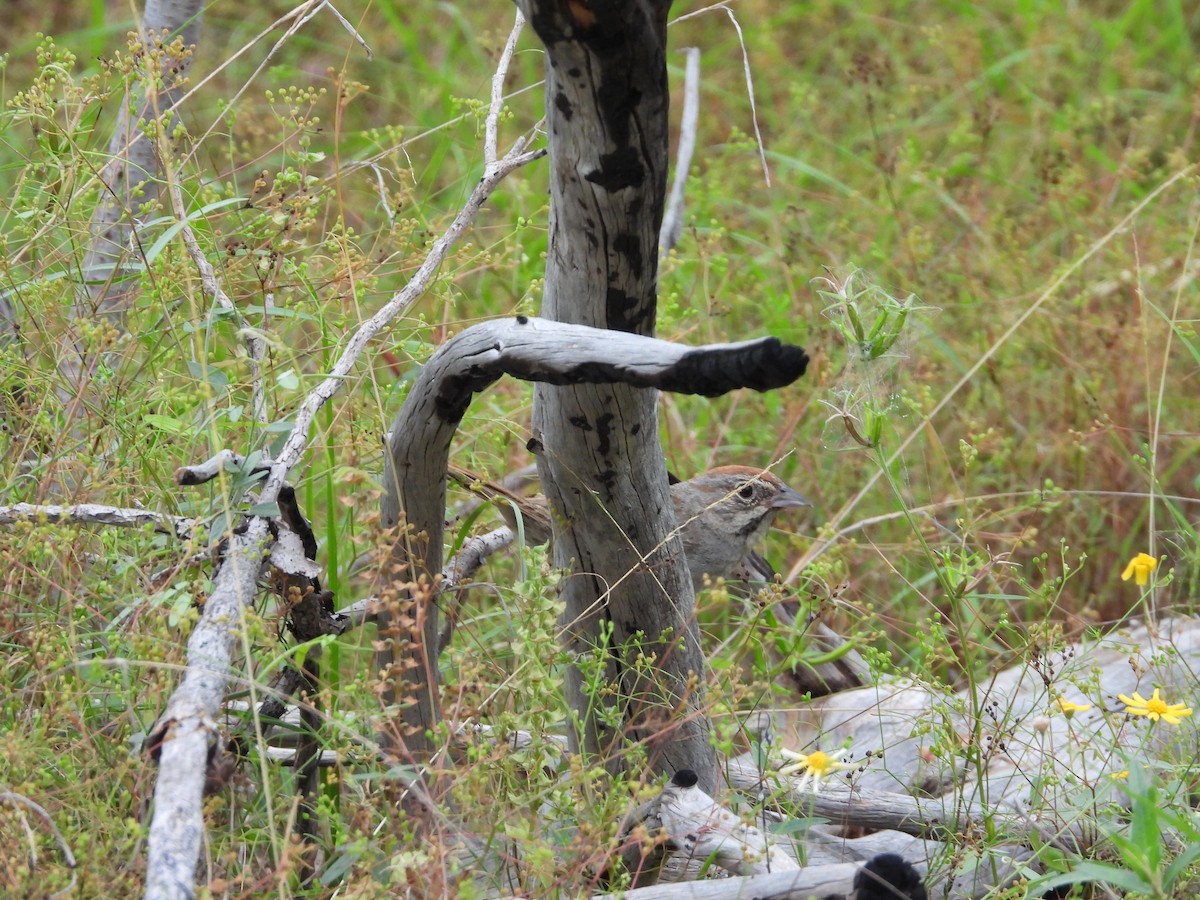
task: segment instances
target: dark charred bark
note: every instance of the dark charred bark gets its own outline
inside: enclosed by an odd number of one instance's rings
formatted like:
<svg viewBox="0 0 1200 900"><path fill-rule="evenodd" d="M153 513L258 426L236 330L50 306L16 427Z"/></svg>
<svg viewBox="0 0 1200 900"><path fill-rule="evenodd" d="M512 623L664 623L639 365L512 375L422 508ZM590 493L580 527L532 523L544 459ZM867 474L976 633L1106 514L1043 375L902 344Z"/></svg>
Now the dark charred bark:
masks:
<svg viewBox="0 0 1200 900"><path fill-rule="evenodd" d="M572 652L606 655L606 682L617 689L624 727L612 730L601 723L596 697L587 697L580 669L568 675L568 701L580 718L575 747L608 760L613 771L621 770L624 749L640 744L648 750L650 767L665 774L691 768L706 791L715 789L717 774L703 698L704 669L691 585L669 497L666 467L659 442L656 392L624 386L538 387L535 392L533 431L546 450L538 459L542 483L560 524L553 543L553 562L577 574L563 581L564 625ZM665 60L667 3L662 0L567 0L520 0L523 11L546 48L546 114L552 176L549 239L543 313L545 318L652 336L656 317L658 242L667 182L669 100ZM650 671L636 672L633 660L644 655L653 660Z"/></svg>

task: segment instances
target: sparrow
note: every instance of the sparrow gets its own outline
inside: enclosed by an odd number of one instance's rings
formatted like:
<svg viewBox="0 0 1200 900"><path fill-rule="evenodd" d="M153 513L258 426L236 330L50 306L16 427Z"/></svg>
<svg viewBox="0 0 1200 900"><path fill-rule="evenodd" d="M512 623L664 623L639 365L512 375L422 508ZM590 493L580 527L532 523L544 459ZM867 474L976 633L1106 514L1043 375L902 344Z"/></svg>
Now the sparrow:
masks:
<svg viewBox="0 0 1200 900"><path fill-rule="evenodd" d="M732 464L716 468L670 486L671 496L694 589L702 589L707 580L728 577L766 534L775 516L785 509L811 507L812 503L768 470ZM452 466L450 474L456 481L494 503L510 528L517 531L519 514L526 542L532 545L547 543L551 533L550 516L544 497L521 495L480 479L464 470Z"/></svg>

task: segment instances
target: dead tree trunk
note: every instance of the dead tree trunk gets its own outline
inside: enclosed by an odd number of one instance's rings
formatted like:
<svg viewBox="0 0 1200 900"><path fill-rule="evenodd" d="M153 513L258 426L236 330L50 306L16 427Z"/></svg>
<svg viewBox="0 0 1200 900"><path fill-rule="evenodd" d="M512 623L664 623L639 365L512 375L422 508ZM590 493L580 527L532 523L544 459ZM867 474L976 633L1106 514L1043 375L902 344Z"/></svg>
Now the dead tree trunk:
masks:
<svg viewBox="0 0 1200 900"><path fill-rule="evenodd" d="M568 676L568 701L577 714L575 748L605 758L616 772L627 747L640 743L648 749L654 771L695 770L703 790L713 791L717 773L703 700L704 664L694 612L694 598L669 496L666 468L658 437L656 391L620 385L537 386L532 428L546 450L539 458L541 481L556 514L553 562L577 573L564 581L564 624L570 650L605 660L605 682L616 689L623 728L605 727L599 697L588 697L579 667ZM518 0L522 10L546 48L546 111L551 169L550 233L543 308L545 318L645 335L655 333L658 245L667 178L669 101L665 61L667 0ZM650 670L635 670L634 658L652 659Z"/></svg>
<svg viewBox="0 0 1200 900"><path fill-rule="evenodd" d="M174 107L182 96L184 79L191 65L193 50L198 42L204 5L202 0L147 0L140 30L141 44L140 70L135 73L119 113L110 144L108 161L100 173L101 196L94 212L82 267L83 284L76 296L72 314L78 321L102 316L114 319L120 328L133 293L132 283L125 280L136 209L157 200L159 167L155 133L146 126ZM97 361L77 335L71 334L65 339L60 369L70 391L78 394L90 377Z"/></svg>

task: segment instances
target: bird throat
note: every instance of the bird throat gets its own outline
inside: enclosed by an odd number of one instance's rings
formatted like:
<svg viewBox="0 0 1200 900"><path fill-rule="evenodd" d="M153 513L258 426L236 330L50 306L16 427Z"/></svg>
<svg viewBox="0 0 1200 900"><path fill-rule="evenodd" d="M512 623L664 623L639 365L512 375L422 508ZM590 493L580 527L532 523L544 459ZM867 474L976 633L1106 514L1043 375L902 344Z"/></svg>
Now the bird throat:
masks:
<svg viewBox="0 0 1200 900"><path fill-rule="evenodd" d="M774 510L768 510L752 519L739 529L734 532L735 537L749 540L753 536L751 543L755 543L764 536L769 527L770 519L773 514Z"/></svg>

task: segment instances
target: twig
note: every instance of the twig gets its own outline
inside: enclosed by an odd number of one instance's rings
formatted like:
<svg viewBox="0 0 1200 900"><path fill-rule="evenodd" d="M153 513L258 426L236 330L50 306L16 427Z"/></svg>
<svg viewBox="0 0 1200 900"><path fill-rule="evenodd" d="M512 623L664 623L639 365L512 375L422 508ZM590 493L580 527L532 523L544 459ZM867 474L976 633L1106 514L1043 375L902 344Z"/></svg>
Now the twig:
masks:
<svg viewBox="0 0 1200 900"><path fill-rule="evenodd" d="M269 65L281 47L324 8L328 8L342 23L366 50L369 56L373 55L361 37L327 0L308 0L277 19L251 39L237 51L224 59L221 64L200 81L180 99L179 103L186 101L207 83L274 30L285 23L291 22L286 32L278 39L239 89L225 103L226 108L233 108L255 80ZM207 139L213 130L220 126L221 121L218 117L193 144L195 153L198 149L207 145Z"/></svg>
<svg viewBox="0 0 1200 900"><path fill-rule="evenodd" d="M681 115L680 134L673 182L660 232L660 256L666 257L677 244L682 231L685 186L695 146L698 122L700 65L700 49L692 47L683 49L687 57L685 75L683 107Z"/></svg>
<svg viewBox="0 0 1200 900"><path fill-rule="evenodd" d="M471 537L465 541L457 554L445 566L440 587L442 592L455 589L472 576L489 556L512 544L515 539L515 535L511 528L504 526L487 533Z"/></svg>
<svg viewBox="0 0 1200 900"><path fill-rule="evenodd" d="M143 509L123 508L97 504L49 505L20 503L0 508L0 525L9 525L21 521L73 522L89 524L99 524L120 527L143 527L150 524L157 532L172 535L184 541L193 536L196 520L180 516L172 516Z"/></svg>
<svg viewBox="0 0 1200 900"><path fill-rule="evenodd" d="M742 30L733 10L723 1L682 15L673 20L668 24L673 25L681 21L715 10L722 10L728 15L736 31L742 52L744 71L755 136L765 180L768 187L772 186L772 182L758 119L752 75L748 54Z"/></svg>
<svg viewBox="0 0 1200 900"><path fill-rule="evenodd" d="M529 486L538 484L536 464L530 464L507 474L494 483L506 491L524 493ZM461 521L483 505L491 505L491 500L473 489L470 485L464 485L471 493L471 497L458 506L450 521ZM449 472L452 478L456 478L455 471L457 471L472 482L477 481L486 484L488 479L457 466ZM391 436L389 431L385 436L385 445L390 441Z"/></svg>
<svg viewBox="0 0 1200 900"><path fill-rule="evenodd" d="M338 20L355 41L362 47L369 60L373 60L375 55L365 40L349 21L335 8L330 0L326 0L323 4L324 8L328 9Z"/></svg>
<svg viewBox="0 0 1200 900"><path fill-rule="evenodd" d="M52 834L59 848L65 863L71 871L71 879L68 886L50 896L54 898L71 896L74 892L77 862L69 845L49 814L42 806L18 793L5 791L0 793L0 803L6 803L13 806L23 807L38 817ZM31 843L31 862L33 868L37 866L36 845Z"/></svg>
<svg viewBox="0 0 1200 900"><path fill-rule="evenodd" d="M408 283L371 317L360 325L326 378L309 393L296 412L295 425L283 445L264 490L263 499L272 499L288 470L298 462L308 443L308 433L317 413L329 399L341 389L363 350L390 322L424 294L449 251L470 225L497 185L511 172L545 155L545 149L523 152L524 141L519 139L514 147L497 163L488 167L466 204L444 232L433 244L429 254Z"/></svg>
<svg viewBox="0 0 1200 900"><path fill-rule="evenodd" d="M295 766L298 755L297 747L278 747L268 746L265 751L265 756L271 761L287 767ZM327 768L345 764L346 759L335 750L324 750L314 759L309 762L322 768Z"/></svg>
<svg viewBox="0 0 1200 900"><path fill-rule="evenodd" d="M223 449L204 462L177 468L174 474L177 484L184 486L191 486L203 484L214 479L223 472L234 472L241 468L245 461L243 457L228 449ZM267 466L259 466L253 471L260 472L265 472L269 470Z"/></svg>
<svg viewBox="0 0 1200 900"><path fill-rule="evenodd" d="M443 570L438 586L441 595L457 589L472 576L489 556L512 543L515 537L512 531L505 526L484 534L472 537L465 541L458 554L449 561ZM327 621L334 627L334 633L341 634L374 621L379 598L371 595L333 613ZM441 641L438 646L444 646L445 641Z"/></svg>
<svg viewBox="0 0 1200 900"><path fill-rule="evenodd" d="M744 72L754 131L765 181L767 187L772 187L772 180L765 152L765 147L761 132L757 113L756 102L751 69L743 33L739 23L732 9L724 7L725 11L730 19L737 33L742 52Z"/></svg>
<svg viewBox="0 0 1200 900"><path fill-rule="evenodd" d="M339 633L344 633L350 629L359 627L374 620L375 609L379 601L379 597L371 596L360 600L335 612L332 617L332 621L338 624L341 630Z"/></svg>
<svg viewBox="0 0 1200 900"><path fill-rule="evenodd" d="M525 19L522 11L518 6L514 24L503 49L492 79L491 101L485 123L485 140L484 153L485 163L490 166L496 162L499 117L503 107L503 86L517 41L525 23Z"/></svg>
<svg viewBox="0 0 1200 900"><path fill-rule="evenodd" d="M378 165L373 164L369 167L375 175L377 184L380 202L388 221L389 226L395 225L395 213L388 199L386 186L384 182L382 171Z"/></svg>
<svg viewBox="0 0 1200 900"><path fill-rule="evenodd" d="M200 273L203 290L218 305L232 314L245 341L250 362L252 391L252 404L254 419L261 425L267 425L267 414L265 392L260 364L266 353L266 341L254 328L248 328L239 308L235 305L222 288L213 268L207 259L190 225L178 180L168 166L165 152L162 157L165 178L173 210L179 223L181 236L189 255Z"/></svg>

